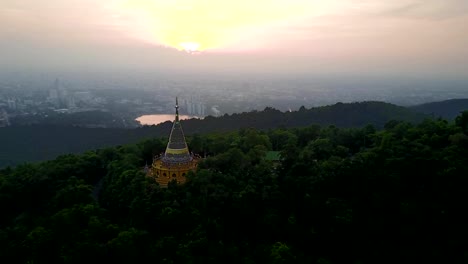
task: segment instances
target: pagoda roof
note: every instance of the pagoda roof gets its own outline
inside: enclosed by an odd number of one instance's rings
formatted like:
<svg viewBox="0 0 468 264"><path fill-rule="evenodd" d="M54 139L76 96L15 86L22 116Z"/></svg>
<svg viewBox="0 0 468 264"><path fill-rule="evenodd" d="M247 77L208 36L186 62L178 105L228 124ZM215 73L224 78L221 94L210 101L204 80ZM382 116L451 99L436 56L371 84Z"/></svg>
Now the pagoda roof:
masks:
<svg viewBox="0 0 468 264"><path fill-rule="evenodd" d="M185 138L181 124L179 118L178 108L179 108L178 104L178 100L176 98L176 113L175 120L173 124L166 150L161 160L166 163L177 164L190 162L192 160L192 156L190 154Z"/></svg>

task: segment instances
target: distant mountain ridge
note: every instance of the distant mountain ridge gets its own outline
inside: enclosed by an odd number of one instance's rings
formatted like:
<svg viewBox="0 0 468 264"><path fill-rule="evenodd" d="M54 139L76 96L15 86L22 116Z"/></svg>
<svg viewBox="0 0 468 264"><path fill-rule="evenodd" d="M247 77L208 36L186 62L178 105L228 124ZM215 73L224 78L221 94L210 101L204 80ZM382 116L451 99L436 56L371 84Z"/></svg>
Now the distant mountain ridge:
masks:
<svg viewBox="0 0 468 264"><path fill-rule="evenodd" d="M209 116L202 120L198 119L183 120L182 125L186 135L216 132L228 132L243 128L270 129L280 127L302 127L314 124L326 126L333 125L340 127L360 127L370 124L381 129L389 120L399 120L417 123L430 116L426 114L418 112L413 109L382 102L368 101L370 102L342 103L308 109L301 107L298 111L284 112L268 107L263 110L215 117ZM167 137L171 128L171 121L159 125L134 129L122 129L114 128L110 129L63 126L51 126L43 125L0 128L0 167L19 164L25 162L40 161L54 158L59 155L71 153L78 153L103 147L134 143L146 138L157 137Z"/></svg>
<svg viewBox="0 0 468 264"><path fill-rule="evenodd" d="M431 115L435 117L440 117L448 119L453 119L461 113L459 112L468 111L468 99L451 99L453 100L448 100L436 102L427 103L415 106L409 107L410 109L426 114Z"/></svg>
<svg viewBox="0 0 468 264"><path fill-rule="evenodd" d="M213 131L230 131L242 128L250 127L260 129L267 129L281 127L298 127L307 126L312 124L325 125L334 125L338 127L361 127L370 124L380 128L386 123L391 120L398 120L412 122L419 122L428 116L411 110L407 108L388 103L372 101L366 102L344 103L337 103L333 105L310 108L301 107L298 111L284 112L268 107L261 111L254 111L222 116L217 118L208 116L203 120L192 119L183 121L184 129L189 133L205 133Z"/></svg>

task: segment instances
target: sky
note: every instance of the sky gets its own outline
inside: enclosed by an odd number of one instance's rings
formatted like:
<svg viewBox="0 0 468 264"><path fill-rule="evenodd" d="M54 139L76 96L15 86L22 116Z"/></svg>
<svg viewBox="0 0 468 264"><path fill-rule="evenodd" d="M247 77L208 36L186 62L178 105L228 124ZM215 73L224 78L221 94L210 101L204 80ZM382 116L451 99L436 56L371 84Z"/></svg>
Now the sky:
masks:
<svg viewBox="0 0 468 264"><path fill-rule="evenodd" d="M246 73L260 73L269 75L334 74L437 77L444 78L468 78L468 0L231 0L0 0L0 70L70 71L123 70L158 72Z"/></svg>

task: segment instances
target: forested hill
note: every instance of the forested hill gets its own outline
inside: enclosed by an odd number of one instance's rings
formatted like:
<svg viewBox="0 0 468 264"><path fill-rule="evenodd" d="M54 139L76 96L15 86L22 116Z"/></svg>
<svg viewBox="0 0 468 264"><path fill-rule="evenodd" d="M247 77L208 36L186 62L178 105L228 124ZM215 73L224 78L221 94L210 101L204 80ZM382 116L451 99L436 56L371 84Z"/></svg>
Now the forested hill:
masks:
<svg viewBox="0 0 468 264"><path fill-rule="evenodd" d="M108 129L98 128L88 128L65 126L37 125L25 126L0 128L0 168L6 166L12 166L26 162L39 161L52 159L62 154L75 153L79 153L108 146L113 146L135 142L155 135L155 128L141 128L133 130L109 128ZM163 126L158 129L163 129Z"/></svg>
<svg viewBox="0 0 468 264"><path fill-rule="evenodd" d="M400 106L382 102L359 102L355 103L339 103L332 105L307 109L303 107L297 111L289 112L282 112L273 108L267 108L262 111L256 111L244 113L228 115L218 118L208 117L203 120L185 120L183 124L185 131L195 133L202 133L218 131L230 131L243 127L245 128L250 127L260 129L268 129L280 127L298 127L307 126L311 124L328 125L332 125L345 128L364 126L370 124L378 128L382 128L384 124L391 120L396 120L412 122L417 122L422 121L426 116L425 115Z"/></svg>
<svg viewBox="0 0 468 264"><path fill-rule="evenodd" d="M415 106L409 108L422 113L431 115L435 117L440 117L448 119L452 119L459 115L461 111L462 112L468 110L468 99L452 99L454 100L449 100L437 102L433 102Z"/></svg>
<svg viewBox="0 0 468 264"><path fill-rule="evenodd" d="M165 150L165 140L156 138L135 144L87 152L81 155L66 155L45 163L21 165L15 168L0 169L0 263L204 263L341 264L410 263L467 263L468 218L466 211L468 200L468 111L452 122L439 119L428 119L416 125L405 122L391 121L381 131L369 126L351 129L314 125L302 128L266 130L244 129L234 132L189 137L189 147L199 153L209 153L209 157L202 160L195 173L189 173L186 185L171 184L164 190L143 172L142 167L155 154ZM275 164L266 158L268 151L280 151L283 160Z"/></svg>
<svg viewBox="0 0 468 264"><path fill-rule="evenodd" d="M216 117L207 117L203 120L192 119L182 121L185 133L189 135L196 133L200 134L216 132L226 132L244 128L270 129L280 127L301 127L313 124L326 125L334 125L338 127L358 127L370 124L378 128L382 128L384 124L390 120L398 120L416 122L423 120L426 116L403 107L381 102L362 102L358 103L338 103L334 105L308 109L302 108L297 111L284 113L271 107L264 110ZM61 154L76 153L104 147L137 142L142 139L153 137L167 137L170 131L171 121L155 126L129 130L125 129L107 129L38 125L40 126L29 126L0 128L0 167L19 164L23 162L47 160L52 159Z"/></svg>

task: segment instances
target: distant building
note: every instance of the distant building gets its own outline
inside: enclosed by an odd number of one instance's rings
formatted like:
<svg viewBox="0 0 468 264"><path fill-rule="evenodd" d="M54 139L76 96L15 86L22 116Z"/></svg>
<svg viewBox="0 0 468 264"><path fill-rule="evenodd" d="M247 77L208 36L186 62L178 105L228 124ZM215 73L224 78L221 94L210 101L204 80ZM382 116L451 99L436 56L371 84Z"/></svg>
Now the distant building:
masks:
<svg viewBox="0 0 468 264"><path fill-rule="evenodd" d="M50 89L49 92L48 99L55 100L53 99L58 99L58 90L54 89Z"/></svg>
<svg viewBox="0 0 468 264"><path fill-rule="evenodd" d="M75 100L74 97L71 96L67 98L66 101L66 107L69 109L76 108Z"/></svg>
<svg viewBox="0 0 468 264"><path fill-rule="evenodd" d="M60 102L59 97L59 93L57 89L51 89L47 92L49 93L47 99L48 102L52 104L56 107L59 107Z"/></svg>
<svg viewBox="0 0 468 264"><path fill-rule="evenodd" d="M23 101L25 105L29 106L33 106L34 105L34 101L30 99L27 99Z"/></svg>
<svg viewBox="0 0 468 264"><path fill-rule="evenodd" d="M191 100L184 100L185 109L187 114L189 115L201 117L205 117L206 110L206 106L201 101L199 97L198 101L196 98L195 101L192 95L190 99Z"/></svg>
<svg viewBox="0 0 468 264"><path fill-rule="evenodd" d="M4 109L0 109L0 127L5 127L10 126L9 118L7 113Z"/></svg>
<svg viewBox="0 0 468 264"><path fill-rule="evenodd" d="M17 108L16 101L13 99L9 99L7 100L8 108L11 110L16 110Z"/></svg>
<svg viewBox="0 0 468 264"><path fill-rule="evenodd" d="M91 92L87 91L82 91L80 92L75 92L74 94L75 102L79 102L90 103L93 97Z"/></svg>
<svg viewBox="0 0 468 264"><path fill-rule="evenodd" d="M190 153L188 148L179 118L179 108L178 101L176 98L176 114L165 153L159 156L154 157L152 167L148 170L146 170L148 176L154 178L159 183L161 187L167 187L170 181L175 181L179 184L182 184L186 182L186 176L188 172L196 169L199 158Z"/></svg>
<svg viewBox="0 0 468 264"><path fill-rule="evenodd" d="M59 79L56 79L51 89L48 90L48 94L47 101L52 104L57 108L61 107L60 106L60 84Z"/></svg>
<svg viewBox="0 0 468 264"><path fill-rule="evenodd" d="M69 92L68 90L64 89L59 80L60 79L56 79L53 85L53 88L48 91L49 93L47 99L48 102L54 105L56 109L63 108L71 109L76 107L74 95Z"/></svg>

